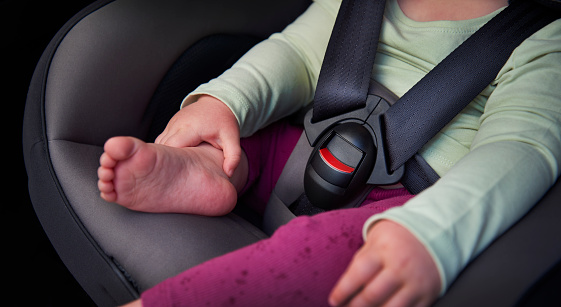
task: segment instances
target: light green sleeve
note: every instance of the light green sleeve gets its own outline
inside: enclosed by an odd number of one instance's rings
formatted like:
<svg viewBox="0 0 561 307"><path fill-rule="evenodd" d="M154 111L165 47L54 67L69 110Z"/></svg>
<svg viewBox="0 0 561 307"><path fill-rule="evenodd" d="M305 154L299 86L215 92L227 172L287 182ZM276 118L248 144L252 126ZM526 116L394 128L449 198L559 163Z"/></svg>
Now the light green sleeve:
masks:
<svg viewBox="0 0 561 307"><path fill-rule="evenodd" d="M207 94L213 96L227 104L236 116L240 125L241 136L246 137L267 125L298 110L312 101L320 69L327 45L340 3L338 0L316 0L302 15L280 33L276 33L253 48L228 70L219 77L199 87L184 99L182 107L195 101L200 94Z"/></svg>
<svg viewBox="0 0 561 307"><path fill-rule="evenodd" d="M443 283L443 293L462 269L492 241L526 213L543 195L559 175L559 164L561 160L561 70L561 21L556 21L532 36L517 48L499 75L495 83L496 88L488 99L479 127L469 153L457 163L434 185L406 203L403 207L391 209L379 215L374 216L364 225L364 234L379 219L390 219L406 227L422 241L432 255L439 269Z"/></svg>

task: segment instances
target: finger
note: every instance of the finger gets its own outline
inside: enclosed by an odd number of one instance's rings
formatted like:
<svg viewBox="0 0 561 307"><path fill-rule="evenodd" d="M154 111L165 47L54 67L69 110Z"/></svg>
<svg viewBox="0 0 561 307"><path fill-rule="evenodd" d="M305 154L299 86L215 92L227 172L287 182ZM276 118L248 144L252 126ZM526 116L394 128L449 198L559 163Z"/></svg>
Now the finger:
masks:
<svg viewBox="0 0 561 307"><path fill-rule="evenodd" d="M170 133L166 127L166 131L165 129L164 132L163 132L155 139L154 143L156 144L165 145L170 136Z"/></svg>
<svg viewBox="0 0 561 307"><path fill-rule="evenodd" d="M426 307L432 305L434 301L438 296L438 292L434 291L431 291L431 287L426 287L425 284L430 283L427 279L419 280L422 284L417 283L413 283L408 279L406 282L404 279L404 282L397 292L390 298L385 302L384 307L398 307L402 306L421 307Z"/></svg>
<svg viewBox="0 0 561 307"><path fill-rule="evenodd" d="M164 129L158 136L155 140L154 143L157 144L165 144L163 143L169 136L171 127L173 126L176 120L176 116L172 117Z"/></svg>
<svg viewBox="0 0 561 307"><path fill-rule="evenodd" d="M398 291L390 298L385 302L384 307L394 307L415 306L420 307L429 305L429 303L423 304L420 301L420 297L414 293L408 288L404 287Z"/></svg>
<svg viewBox="0 0 561 307"><path fill-rule="evenodd" d="M168 133L164 130L165 131L158 135L159 136L155 139L154 143L157 144L162 144L162 140L166 135Z"/></svg>
<svg viewBox="0 0 561 307"><path fill-rule="evenodd" d="M164 137L162 139L159 144L165 145L167 146L179 148L186 147L194 147L198 145L203 141L200 135L193 133L186 134L185 132L178 131L174 133L170 133Z"/></svg>
<svg viewBox="0 0 561 307"><path fill-rule="evenodd" d="M385 306L384 303L393 299L394 295L401 289L403 285L395 276L394 272L384 269L363 288L351 301L349 305L352 306Z"/></svg>
<svg viewBox="0 0 561 307"><path fill-rule="evenodd" d="M224 156L225 158L223 166L224 171L227 175L228 177L232 177L234 173L235 170L239 164L241 160L241 148L239 147L235 148L231 147L226 147L224 150Z"/></svg>
<svg viewBox="0 0 561 307"><path fill-rule="evenodd" d="M329 303L333 306L341 306L352 300L353 297L362 291L363 287L381 271L382 267L380 262L376 255L368 255L364 247L359 250L351 262L351 263L336 285L333 289L329 297Z"/></svg>
<svg viewBox="0 0 561 307"><path fill-rule="evenodd" d="M225 173L226 173L228 177L232 177L235 170L238 166L241 160L242 152L241 147L239 141L239 137L235 136L236 137L226 137L221 141L222 149L224 153L224 158L223 169Z"/></svg>

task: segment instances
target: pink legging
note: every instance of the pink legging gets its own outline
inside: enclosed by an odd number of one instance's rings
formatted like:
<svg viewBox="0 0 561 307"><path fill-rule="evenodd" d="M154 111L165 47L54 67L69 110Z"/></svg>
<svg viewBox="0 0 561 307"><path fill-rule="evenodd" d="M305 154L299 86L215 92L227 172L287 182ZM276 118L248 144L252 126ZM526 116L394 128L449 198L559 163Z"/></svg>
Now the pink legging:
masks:
<svg viewBox="0 0 561 307"><path fill-rule="evenodd" d="M300 216L280 228L269 238L201 264L163 282L142 293L143 306L327 306L327 298L330 291L349 263L352 257L362 244L362 226L368 217L392 207L401 205L413 196L404 189L386 190L376 187L359 208L336 210L310 216ZM300 129L282 122L273 125L242 141L242 146L250 162L249 185L245 188L253 202L260 205L254 208L261 211L301 133Z"/></svg>

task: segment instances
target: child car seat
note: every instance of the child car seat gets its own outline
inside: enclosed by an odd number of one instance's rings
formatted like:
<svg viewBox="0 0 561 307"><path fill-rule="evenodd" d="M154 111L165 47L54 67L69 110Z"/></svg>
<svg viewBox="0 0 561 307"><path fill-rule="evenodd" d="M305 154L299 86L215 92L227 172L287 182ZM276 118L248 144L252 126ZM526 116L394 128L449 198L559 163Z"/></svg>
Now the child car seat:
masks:
<svg viewBox="0 0 561 307"><path fill-rule="evenodd" d="M139 292L187 268L265 237L259 229L235 214L215 219L206 217L174 214L147 214L131 211L100 200L96 186L96 171L103 144L108 137L119 135L133 135L148 141L164 129L162 125L178 110L183 94L222 72L257 41L283 28L307 7L307 1L295 0L286 3L249 0L239 1L120 0L114 1L102 0L89 5L65 25L53 39L37 65L29 90L25 113L23 139L30 194L37 216L62 260L81 285L99 306L114 306L136 298ZM181 79L181 86L177 86L176 80ZM186 79L181 73L188 72Z"/></svg>
<svg viewBox="0 0 561 307"><path fill-rule="evenodd" d="M179 102L190 89L220 73L259 39L280 30L302 12L309 5L309 0L271 1L242 0L238 1L120 0L100 0L85 8L63 27L48 46L38 64L30 86L25 112L23 142L30 194L35 211L53 245L66 266L94 301L101 306L113 306L135 299L142 290L201 262L266 237L266 233L236 213L218 218L173 214L151 214L136 212L102 201L98 196L96 171L103 144L107 138L117 135L131 135L147 140L153 139L177 109ZM538 206L469 265L452 286L447 294L437 302L436 306L472 306L477 303L496 306L511 306L561 259L560 233L561 187L558 181ZM273 229L286 220L272 208L267 211L264 227Z"/></svg>

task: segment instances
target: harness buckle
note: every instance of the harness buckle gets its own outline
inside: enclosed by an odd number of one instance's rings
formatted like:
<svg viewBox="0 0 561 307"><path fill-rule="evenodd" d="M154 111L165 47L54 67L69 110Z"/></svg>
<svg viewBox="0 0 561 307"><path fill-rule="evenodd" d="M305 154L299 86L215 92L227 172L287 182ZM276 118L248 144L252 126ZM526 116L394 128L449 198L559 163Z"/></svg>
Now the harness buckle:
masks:
<svg viewBox="0 0 561 307"><path fill-rule="evenodd" d="M391 106L386 100L376 95L368 95L365 107L324 120L312 123L312 109L305 115L304 126L309 144L314 148L307 162L304 179L304 188L307 196L312 205L327 210L344 207L357 207L364 199L373 187L377 185L390 185L399 182L404 173L404 166L393 172L389 172L384 146L381 116Z"/></svg>

